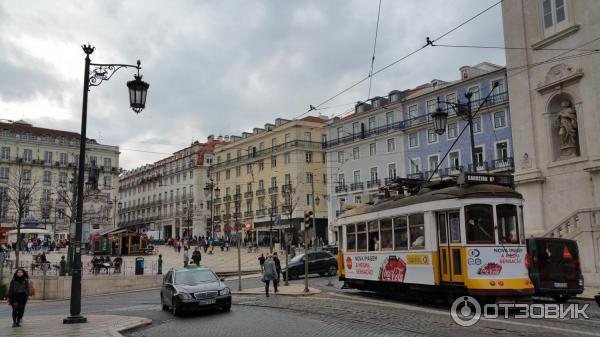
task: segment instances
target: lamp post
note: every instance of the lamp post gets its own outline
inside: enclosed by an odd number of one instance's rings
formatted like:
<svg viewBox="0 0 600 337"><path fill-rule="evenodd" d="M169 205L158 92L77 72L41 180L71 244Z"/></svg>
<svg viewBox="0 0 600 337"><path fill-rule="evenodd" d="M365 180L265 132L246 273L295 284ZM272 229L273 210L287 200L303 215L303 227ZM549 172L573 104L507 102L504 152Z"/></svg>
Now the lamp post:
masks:
<svg viewBox="0 0 600 337"><path fill-rule="evenodd" d="M209 182L206 183L204 190L206 195L210 194L210 216L211 222L210 230L211 228L210 235L211 240L214 234L214 215L213 211L214 207L214 193L220 194L220 190L219 188L214 182L212 178L211 179L210 177Z"/></svg>
<svg viewBox="0 0 600 337"><path fill-rule="evenodd" d="M129 90L130 106L134 112L139 113L144 109L146 99L147 91L149 87L148 83L142 81L142 77L139 73L141 68L139 59L137 65L119 64L99 64L91 63L90 56L96 48L88 44L82 46L83 50L86 55L85 61L84 72L83 94L81 128L77 184L77 197L75 233L75 237L72 242L74 246L74 256L73 261L70 306L70 315L62 321L64 324L83 323L87 322L87 318L81 315L81 287L82 269L81 262L82 228L84 185L87 116L88 94L91 86L97 86L111 78L118 69L125 68L133 68L137 69L137 75L134 75L134 80L126 83Z"/></svg>
<svg viewBox="0 0 600 337"><path fill-rule="evenodd" d="M192 240L191 239L192 236L190 232L190 225L193 219L193 203L190 201L189 200L187 206L184 207L184 211L186 214L186 218L187 228L186 233L188 240L188 242Z"/></svg>

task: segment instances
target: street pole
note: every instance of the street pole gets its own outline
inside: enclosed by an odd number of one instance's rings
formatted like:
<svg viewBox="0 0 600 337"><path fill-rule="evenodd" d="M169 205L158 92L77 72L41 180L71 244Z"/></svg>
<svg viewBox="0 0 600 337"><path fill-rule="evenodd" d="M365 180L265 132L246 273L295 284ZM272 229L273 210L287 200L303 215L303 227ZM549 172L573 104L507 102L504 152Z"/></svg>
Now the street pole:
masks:
<svg viewBox="0 0 600 337"><path fill-rule="evenodd" d="M212 179L210 183L211 197L210 215L211 217L211 227L210 225L211 230L210 234L210 238L212 238L213 233L214 229L214 218L213 214L214 204L214 185L212 181Z"/></svg>
<svg viewBox="0 0 600 337"><path fill-rule="evenodd" d="M87 318L81 315L81 287L82 271L81 260L82 228L83 199L84 187L85 161L86 139L87 113L87 109L89 86L89 81L90 55L94 50L93 46L88 45L83 47L86 56L85 61L82 112L80 141L79 162L77 181L77 196L76 216L74 248L74 253L72 273L70 309L70 315L62 321L65 324L82 323L87 323Z"/></svg>
<svg viewBox="0 0 600 337"><path fill-rule="evenodd" d="M239 206L237 210L236 208L236 214L235 218L236 226L237 249L238 259L238 291L242 291L242 287L241 268L241 248L240 244L241 238L241 230L238 222Z"/></svg>
<svg viewBox="0 0 600 337"><path fill-rule="evenodd" d="M309 292L308 279L308 265L309 261L308 260L309 256L308 251L308 223L305 223L304 237L305 251L305 287L304 292ZM312 211L313 215L312 216L312 225L316 232L316 211L315 204L314 181L314 176L311 172L311 193Z"/></svg>
<svg viewBox="0 0 600 337"><path fill-rule="evenodd" d="M467 114L470 132L470 142L471 146L472 162L472 168L473 172L477 172L477 165L475 149L474 135L473 124L473 118L471 104L471 100L472 94L469 92L464 95L467 99Z"/></svg>

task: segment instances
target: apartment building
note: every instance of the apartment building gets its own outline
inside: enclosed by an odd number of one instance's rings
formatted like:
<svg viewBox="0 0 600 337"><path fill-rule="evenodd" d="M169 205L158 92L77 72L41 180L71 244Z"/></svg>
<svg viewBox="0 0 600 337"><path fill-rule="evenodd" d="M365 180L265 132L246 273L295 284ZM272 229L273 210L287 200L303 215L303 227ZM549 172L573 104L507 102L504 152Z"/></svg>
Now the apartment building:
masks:
<svg viewBox="0 0 600 337"><path fill-rule="evenodd" d="M31 202L27 204L25 216L29 223L33 223L52 232L55 238L63 238L68 235L71 223L75 221L75 201L74 194L76 183L76 174L79 158L79 148L80 134L72 132L38 127L22 121L0 121L0 228L14 228L17 220L17 213L14 203L9 200L20 179L23 188L31 191L33 196ZM101 144L92 139L88 139L86 145L86 188L84 206L83 222L90 225L91 231L97 231L114 225L114 206L112 202L117 191L119 168L119 147ZM96 178L97 188L91 188L90 173Z"/></svg>
<svg viewBox="0 0 600 337"><path fill-rule="evenodd" d="M304 221L304 212L312 209L312 185L314 184L316 228L309 228L308 237L312 239L321 237L327 241L327 211L328 197L326 189L327 179L325 167L325 154L322 148L322 142L326 140L326 118L310 116L297 120L276 119L274 124L266 123L263 128L254 128L252 132L245 132L240 136L231 136L229 144L216 146L214 156L215 160L210 171L211 179L218 188L214 202L214 231L216 236L229 235L239 227L243 227L246 239L267 244L270 236L276 242L286 233L295 244L301 239L300 223Z"/></svg>
<svg viewBox="0 0 600 337"><path fill-rule="evenodd" d="M126 172L120 177L119 198L119 227L133 227L157 233L155 239L182 238L190 235L201 236L208 236L207 223L210 214L204 189L206 185L208 169L212 161L212 154L216 145L227 143L223 138L210 135L206 143L194 142L189 146L175 152L171 156Z"/></svg>
<svg viewBox="0 0 600 337"><path fill-rule="evenodd" d="M393 181L398 177L426 180L430 177L438 179L464 171L473 171L468 128L459 139L460 132L468 123L458 116L452 106L442 102L465 102L464 93L471 92L471 110L477 111L485 97L491 94L474 119L475 147L477 162L474 169L487 172L510 171L514 168L512 153L510 114L508 100L506 68L485 62L474 66L460 67L460 79L453 81L434 80L413 89L392 91L385 97L374 97L368 102L357 102L354 112L346 117L333 119L328 127L328 141L324 143L328 159L327 171L330 178L328 193L332 196L328 212L331 226L335 224L337 217L346 209L362 203L373 201L380 187ZM435 133L430 115L438 108L439 99L439 108L449 113L447 131L441 135ZM499 84L490 94L493 83ZM336 235L330 226L330 235ZM442 158L451 147L447 157Z"/></svg>

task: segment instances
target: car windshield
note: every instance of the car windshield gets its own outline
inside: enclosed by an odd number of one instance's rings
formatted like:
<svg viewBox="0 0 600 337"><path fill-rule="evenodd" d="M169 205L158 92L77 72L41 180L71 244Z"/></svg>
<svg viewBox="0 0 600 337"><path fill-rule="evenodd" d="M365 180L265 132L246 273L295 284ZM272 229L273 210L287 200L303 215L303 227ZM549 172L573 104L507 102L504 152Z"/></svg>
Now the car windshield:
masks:
<svg viewBox="0 0 600 337"><path fill-rule="evenodd" d="M212 282L216 282L217 278L213 272L209 270L188 270L184 271L180 271L175 273L174 284L179 284L192 285L202 283Z"/></svg>
<svg viewBox="0 0 600 337"><path fill-rule="evenodd" d="M302 261L302 259L304 256L304 254L299 254L301 255L297 255L289 261L291 262L290 263L298 262Z"/></svg>

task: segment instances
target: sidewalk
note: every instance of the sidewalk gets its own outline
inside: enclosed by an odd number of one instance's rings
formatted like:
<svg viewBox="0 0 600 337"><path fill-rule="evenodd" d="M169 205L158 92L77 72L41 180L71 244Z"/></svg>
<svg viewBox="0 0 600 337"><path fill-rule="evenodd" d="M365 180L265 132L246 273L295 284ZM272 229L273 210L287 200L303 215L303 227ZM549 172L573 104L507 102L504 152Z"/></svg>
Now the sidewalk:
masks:
<svg viewBox="0 0 600 337"><path fill-rule="evenodd" d="M26 314L20 327L12 328L12 319L0 319L0 329L2 336L91 336L106 336L115 337L122 336L120 332L151 324L151 320L146 318L117 315L91 315L87 316L88 323L82 324L64 324L62 323L65 316L48 315L30 316Z"/></svg>
<svg viewBox="0 0 600 337"><path fill-rule="evenodd" d="M320 289L309 287L309 292L304 292L304 284L291 284L287 286L282 285L278 287L279 293L273 293L272 285L270 288L270 295L275 296L290 296L294 297L305 296L309 296L321 293ZM264 286L259 288L255 288L243 289L241 292L236 289L232 289L232 294L237 295L265 295L265 290Z"/></svg>
<svg viewBox="0 0 600 337"><path fill-rule="evenodd" d="M600 292L600 289L598 288L592 287L588 287L586 286L582 294L576 296L578 297L575 298L589 300L594 300L594 296Z"/></svg>

